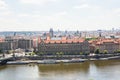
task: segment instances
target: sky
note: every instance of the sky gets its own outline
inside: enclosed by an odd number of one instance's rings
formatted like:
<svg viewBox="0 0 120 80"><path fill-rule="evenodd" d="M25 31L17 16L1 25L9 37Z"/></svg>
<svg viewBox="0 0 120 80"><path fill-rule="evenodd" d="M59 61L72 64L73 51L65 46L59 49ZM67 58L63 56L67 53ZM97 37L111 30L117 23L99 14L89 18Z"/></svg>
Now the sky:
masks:
<svg viewBox="0 0 120 80"><path fill-rule="evenodd" d="M102 30L111 30L112 28L119 29L120 27L120 0L0 0L0 31L47 31L51 28L53 28L53 30L59 30L66 31L64 30L71 31L75 31L79 30L80 31L97 30L101 29Z"/></svg>

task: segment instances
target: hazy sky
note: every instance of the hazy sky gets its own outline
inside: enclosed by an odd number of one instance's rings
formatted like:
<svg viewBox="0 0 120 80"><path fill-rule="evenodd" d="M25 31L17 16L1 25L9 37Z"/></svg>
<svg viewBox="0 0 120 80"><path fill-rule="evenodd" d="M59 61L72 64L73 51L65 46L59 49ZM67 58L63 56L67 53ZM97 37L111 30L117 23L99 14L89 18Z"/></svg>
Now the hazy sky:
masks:
<svg viewBox="0 0 120 80"><path fill-rule="evenodd" d="M120 28L120 0L0 0L0 31L40 31L47 30L47 31L51 28L53 28L55 30L76 30L89 30L106 29L119 28Z"/></svg>

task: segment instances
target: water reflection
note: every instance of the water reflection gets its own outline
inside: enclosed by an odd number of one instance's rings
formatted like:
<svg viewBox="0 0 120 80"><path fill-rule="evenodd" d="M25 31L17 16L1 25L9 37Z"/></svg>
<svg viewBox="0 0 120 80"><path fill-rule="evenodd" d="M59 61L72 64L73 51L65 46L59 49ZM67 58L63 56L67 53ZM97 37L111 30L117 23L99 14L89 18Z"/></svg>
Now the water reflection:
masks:
<svg viewBox="0 0 120 80"><path fill-rule="evenodd" d="M72 63L64 64L51 64L39 65L38 67L39 73L40 71L39 75L43 77L42 78L46 79L47 80L78 80L82 79L86 76L89 69L89 62L84 62L86 63L78 63L70 64Z"/></svg>
<svg viewBox="0 0 120 80"><path fill-rule="evenodd" d="M0 67L0 71L1 71L7 68L6 64L5 66L1 65Z"/></svg>
<svg viewBox="0 0 120 80"><path fill-rule="evenodd" d="M105 60L107 61L102 60L100 61L93 61L93 65L94 63L96 67L107 67L110 66L108 67L113 66L116 64L116 65L120 64L120 60Z"/></svg>
<svg viewBox="0 0 120 80"><path fill-rule="evenodd" d="M78 71L77 72L83 71L81 72L87 72L89 68L89 62L84 62L86 63L73 63L75 64L70 63L66 64L68 63L64 64L51 64L39 65L38 67L40 72L71 72L76 71L74 72Z"/></svg>
<svg viewBox="0 0 120 80"><path fill-rule="evenodd" d="M46 64L42 65L44 64L36 65L38 64L28 65L10 65L0 66L0 80L118 80L120 78L119 73L120 75L120 60L110 60L108 61L94 61L81 63L77 63L71 64L72 63L66 64Z"/></svg>
<svg viewBox="0 0 120 80"><path fill-rule="evenodd" d="M93 79L94 80L102 80L100 79L105 80L118 80L118 78L120 78L118 74L120 74L120 68L119 70L120 64L120 60L110 60L106 61L96 61L90 62L89 73L88 71L89 78Z"/></svg>

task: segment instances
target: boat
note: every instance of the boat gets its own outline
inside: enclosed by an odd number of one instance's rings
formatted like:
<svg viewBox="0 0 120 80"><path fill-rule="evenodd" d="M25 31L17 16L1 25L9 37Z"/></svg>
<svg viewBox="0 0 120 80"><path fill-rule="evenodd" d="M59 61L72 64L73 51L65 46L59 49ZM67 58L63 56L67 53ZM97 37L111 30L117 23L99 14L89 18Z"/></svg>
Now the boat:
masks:
<svg viewBox="0 0 120 80"><path fill-rule="evenodd" d="M6 63L10 65L11 63L11 65L14 64L29 64L29 62L25 61L11 61Z"/></svg>
<svg viewBox="0 0 120 80"><path fill-rule="evenodd" d="M44 60L40 63L47 64L55 64L56 62L56 60L55 60L47 59L49 60Z"/></svg>
<svg viewBox="0 0 120 80"><path fill-rule="evenodd" d="M108 60L108 58L101 58L98 60Z"/></svg>
<svg viewBox="0 0 120 80"><path fill-rule="evenodd" d="M77 63L84 62L86 60L84 59L72 59L68 62L73 63Z"/></svg>

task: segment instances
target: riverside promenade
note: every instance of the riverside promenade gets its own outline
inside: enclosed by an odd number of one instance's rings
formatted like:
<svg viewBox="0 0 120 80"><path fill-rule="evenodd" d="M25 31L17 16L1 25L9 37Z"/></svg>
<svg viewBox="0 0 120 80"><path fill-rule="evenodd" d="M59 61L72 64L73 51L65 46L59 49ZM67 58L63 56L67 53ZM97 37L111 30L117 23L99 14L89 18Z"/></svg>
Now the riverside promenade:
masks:
<svg viewBox="0 0 120 80"><path fill-rule="evenodd" d="M67 63L79 63L87 61L91 61L102 60L115 60L113 59L117 60L115 59L120 59L120 55L118 54L114 55L116 54L113 55L109 54L105 55L93 55L95 56L87 55L88 56L84 55L64 55L57 57L49 55L50 56L28 56L14 57L14 61L9 61L5 64L11 65L9 64L52 64Z"/></svg>
<svg viewBox="0 0 120 80"><path fill-rule="evenodd" d="M51 55L37 56L21 56L17 57L19 56L11 57L14 58L10 61L8 61L5 63L10 65L11 64L34 64L32 63L37 64L52 64L67 63L79 63L87 61L103 60L120 59L120 54L104 54L106 55L100 54L96 54L98 55L67 55L57 56ZM2 57L1 59L3 59Z"/></svg>
<svg viewBox="0 0 120 80"><path fill-rule="evenodd" d="M22 60L16 61L10 61L6 63L9 65L16 64L14 65L21 64L54 64L67 63L80 63L86 61L85 59L81 59L73 60L53 60L47 59L49 60L45 59L47 60L32 60L20 61Z"/></svg>

